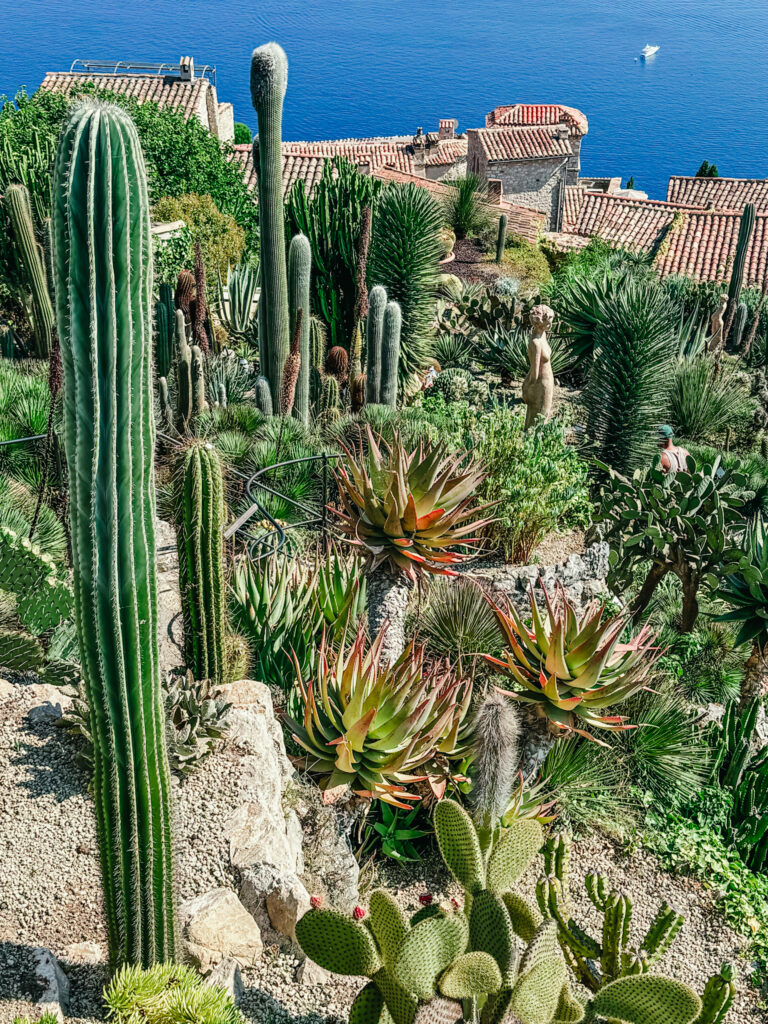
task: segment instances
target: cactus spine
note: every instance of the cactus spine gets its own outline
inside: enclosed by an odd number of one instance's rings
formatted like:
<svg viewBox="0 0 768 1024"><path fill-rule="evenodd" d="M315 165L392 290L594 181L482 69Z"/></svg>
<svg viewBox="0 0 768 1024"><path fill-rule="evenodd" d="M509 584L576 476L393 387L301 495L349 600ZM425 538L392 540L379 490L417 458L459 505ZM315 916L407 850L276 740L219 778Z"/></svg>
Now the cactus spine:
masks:
<svg viewBox="0 0 768 1024"><path fill-rule="evenodd" d="M146 966L173 959L175 950L171 841L171 800L158 660L153 456L154 436L152 388L152 252L146 174L137 132L126 112L116 107L84 105L75 109L60 138L54 172L52 229L57 321L61 341L64 376L65 451L68 463L76 622L94 746L94 795L111 960Z"/></svg>
<svg viewBox="0 0 768 1024"><path fill-rule="evenodd" d="M40 245L36 240L29 193L25 186L17 184L10 184L5 191L4 200L14 237L20 253L31 295L35 341L38 356L45 358L50 356L54 314L47 283L44 254Z"/></svg>
<svg viewBox="0 0 768 1024"><path fill-rule="evenodd" d="M397 302L391 301L387 303L384 316L382 346L380 403L395 408L397 399L398 373L402 319L400 307Z"/></svg>
<svg viewBox="0 0 768 1024"><path fill-rule="evenodd" d="M384 318L387 301L386 290L381 286L376 286L370 290L366 329L366 403L371 404L379 404L381 400L382 350L383 344Z"/></svg>
<svg viewBox="0 0 768 1024"><path fill-rule="evenodd" d="M298 348L300 360L293 412L306 426L309 422L309 400L311 361L310 356L310 295L311 247L308 238L301 233L292 238L289 249L288 264L288 278L290 325L290 335L293 340L301 316Z"/></svg>
<svg viewBox="0 0 768 1024"><path fill-rule="evenodd" d="M186 666L191 669L196 680L210 680L216 687L224 682L225 612L223 546L223 531L225 523L222 471L218 452L205 442L195 441L186 446L182 454L176 480L177 522L177 541L179 561L179 577L184 627L184 649Z"/></svg>
<svg viewBox="0 0 768 1024"><path fill-rule="evenodd" d="M498 226L496 257L496 262L500 264L502 261L504 254L506 240L507 222L507 215L502 213L499 219Z"/></svg>
<svg viewBox="0 0 768 1024"><path fill-rule="evenodd" d="M282 109L287 83L288 67L286 55L277 43L268 43L252 51L250 80L252 100L258 119L258 139L254 143L254 166L258 168L258 187L261 252L260 328L264 327L264 342L262 350L266 358L262 370L269 380L273 409L279 406L282 373L289 348L289 313L284 224L281 137Z"/></svg>

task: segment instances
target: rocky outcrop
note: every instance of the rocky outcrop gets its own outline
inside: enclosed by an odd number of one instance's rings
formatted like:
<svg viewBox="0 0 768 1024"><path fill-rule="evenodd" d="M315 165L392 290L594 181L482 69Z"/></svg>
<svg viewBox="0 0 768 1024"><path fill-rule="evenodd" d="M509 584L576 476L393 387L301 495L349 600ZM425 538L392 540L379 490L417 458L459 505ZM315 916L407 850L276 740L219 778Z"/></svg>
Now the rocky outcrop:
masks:
<svg viewBox="0 0 768 1024"><path fill-rule="evenodd" d="M231 889L219 888L185 901L179 908L178 914L184 953L204 974L226 959L232 959L241 967L253 967L262 956L263 944L260 931L256 923Z"/></svg>
<svg viewBox="0 0 768 1024"><path fill-rule="evenodd" d="M565 562L551 566L531 565L522 566L508 565L486 569L472 569L471 576L488 587L497 596L507 597L522 614L528 610L528 592L532 584L539 601L544 602L539 581L548 591L552 591L558 582L564 586L568 598L578 606L586 606L593 598L609 596L606 582L609 566L609 547L606 542L592 544L583 554L571 554Z"/></svg>
<svg viewBox="0 0 768 1024"><path fill-rule="evenodd" d="M69 981L55 956L48 949L40 947L33 951L35 970L35 979L41 989L41 993L38 999L38 1008L41 1013L50 1013L62 1021L69 1010Z"/></svg>

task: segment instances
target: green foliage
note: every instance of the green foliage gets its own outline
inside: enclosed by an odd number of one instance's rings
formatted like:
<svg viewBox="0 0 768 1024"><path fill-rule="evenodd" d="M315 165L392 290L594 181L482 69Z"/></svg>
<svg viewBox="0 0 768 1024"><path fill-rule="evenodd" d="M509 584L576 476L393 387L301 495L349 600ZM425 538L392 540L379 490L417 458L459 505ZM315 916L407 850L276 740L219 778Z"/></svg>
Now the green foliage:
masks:
<svg viewBox="0 0 768 1024"><path fill-rule="evenodd" d="M253 137L253 132L246 124L239 122L234 122L234 145L250 145Z"/></svg>
<svg viewBox="0 0 768 1024"><path fill-rule="evenodd" d="M601 503L594 520L604 524L604 536L611 546L611 571L608 579L612 586L629 584L635 569L650 564L643 586L629 606L636 620L642 614L662 579L670 572L679 577L683 590L682 632L690 632L698 616L698 593L706 577L727 575L739 560L740 553L730 540L730 531L740 519L743 502L740 496L745 480L732 470L720 470L719 458L699 469L691 456L686 471L665 474L659 469L650 469L627 480L605 466L609 478L601 489Z"/></svg>
<svg viewBox="0 0 768 1024"><path fill-rule="evenodd" d="M85 687L91 709L95 753L94 800L101 857L110 956L114 964L131 963L147 966L175 955L170 788L160 695L155 571L151 287L152 279L149 210L143 157L136 129L125 112L116 107L85 104L75 109L61 137L54 175L52 231L57 321L64 375L65 450L69 472L69 505L76 598L75 611Z"/></svg>
<svg viewBox="0 0 768 1024"><path fill-rule="evenodd" d="M634 1024L692 1024L701 1010L701 1001L693 991L682 983L669 978L648 975L622 977L605 986L592 1001L592 1009L598 1014L608 1018L630 1021Z"/></svg>
<svg viewBox="0 0 768 1024"><path fill-rule="evenodd" d="M431 832L421 827L424 817L423 805L419 804L407 811L382 801L375 801L367 815L363 855L370 850L380 850L383 855L398 862L419 862L421 856L415 844L421 839L429 836Z"/></svg>
<svg viewBox="0 0 768 1024"><path fill-rule="evenodd" d="M700 178L715 178L719 177L717 166L713 163L704 160L697 171L695 177Z"/></svg>
<svg viewBox="0 0 768 1024"><path fill-rule="evenodd" d="M734 573L726 576L716 595L732 606L730 611L718 617L719 621L735 622L740 626L736 644L751 642L762 652L768 643L768 542L765 525L761 516L746 531L743 542L743 553Z"/></svg>
<svg viewBox="0 0 768 1024"><path fill-rule="evenodd" d="M626 767L615 753L577 736L556 742L550 749L541 768L541 776L544 781L542 798L554 800L561 820L565 825L588 829L599 828L613 835L628 833L634 822L635 808L628 790Z"/></svg>
<svg viewBox="0 0 768 1024"><path fill-rule="evenodd" d="M11 230L11 242L16 248L16 258L22 267L25 286L20 294L23 302L27 309L35 342L35 355L46 358L50 355L53 324L53 309L51 301L43 246L37 236L33 217L29 191L23 184L8 184L3 197L3 203ZM44 227L41 231L44 244L49 245Z"/></svg>
<svg viewBox="0 0 768 1024"><path fill-rule="evenodd" d="M548 262L544 254L538 246L532 243L522 236L513 233L506 236L504 252L500 266L504 274L511 276L519 280L521 289L532 295L538 294L548 283L551 275Z"/></svg>
<svg viewBox="0 0 768 1024"><path fill-rule="evenodd" d="M16 600L16 613L24 627L35 635L40 635L72 617L74 610L74 601L71 583L59 569L53 559L28 540L26 536L20 536L6 527L0 526L0 590L14 595Z"/></svg>
<svg viewBox="0 0 768 1024"><path fill-rule="evenodd" d="M402 313L402 326L400 346L399 376L402 383L423 367L426 361L429 326L433 314L438 262L442 252L439 234L442 222L442 214L439 206L428 190L413 184L402 185L393 183L382 191L377 200L368 270L369 282L384 286L390 300L398 303Z"/></svg>
<svg viewBox="0 0 768 1024"><path fill-rule="evenodd" d="M290 234L303 233L310 241L314 271L312 277L312 308L328 327L328 348L340 345L350 350L355 327L355 310L359 300L357 289L357 259L364 209L373 206L382 186L374 176L361 174L353 164L340 156L325 162L321 178L314 188L311 197L307 197L304 180L298 180L288 194L286 201L286 220ZM373 278L372 285L386 283Z"/></svg>
<svg viewBox="0 0 768 1024"><path fill-rule="evenodd" d="M600 459L621 473L630 473L652 461L656 451L655 427L663 420L670 384L669 359L674 347L674 332L665 295L659 286L650 282L624 278L619 289L604 298L599 308L600 318L592 334L594 353L584 397L588 412L588 433L595 444Z"/></svg>
<svg viewBox="0 0 768 1024"><path fill-rule="evenodd" d="M668 419L678 436L700 443L712 443L724 437L726 429L737 432L743 429L753 412L754 404L742 374L729 364L717 368L712 357L702 357L682 362L675 371L671 392Z"/></svg>
<svg viewBox="0 0 768 1024"><path fill-rule="evenodd" d="M566 440L567 423L559 418L524 430L524 416L521 410L498 405L483 422L483 436L479 446L479 457L488 468L488 475L480 491L482 499L499 502L494 511L495 521L490 524L488 531L492 544L500 549L506 559L526 563L537 545L551 530L565 530L587 524L589 516L589 503L587 487L587 466Z"/></svg>
<svg viewBox="0 0 768 1024"><path fill-rule="evenodd" d="M463 334L446 332L438 335L435 339L432 346L432 354L443 369L453 367L468 368L472 361L473 353L473 345L470 339Z"/></svg>
<svg viewBox="0 0 768 1024"><path fill-rule="evenodd" d="M487 187L473 172L446 182L451 190L444 200L444 213L445 221L453 230L457 239L462 239L470 235L479 235L489 231L493 223L491 214L487 204Z"/></svg>
<svg viewBox="0 0 768 1024"><path fill-rule="evenodd" d="M0 442L47 434L51 397L45 373L45 364L34 364L0 360ZM35 489L41 484L45 455L45 441L37 441L14 445L0 445L0 472Z"/></svg>
<svg viewBox="0 0 768 1024"><path fill-rule="evenodd" d="M38 502L36 493L22 483L0 473L0 527L8 528L20 536L29 537ZM51 507L44 503L40 507L40 511L32 538L33 543L59 563L66 557L67 541L64 526Z"/></svg>
<svg viewBox="0 0 768 1024"><path fill-rule="evenodd" d="M223 989L205 983L202 977L191 967L167 962L145 970L133 967L123 967L111 980L104 992L104 999L112 1024L185 1024L243 1024L244 1019L231 998Z"/></svg>
<svg viewBox="0 0 768 1024"><path fill-rule="evenodd" d="M201 195L192 193L178 196L164 196L155 202L152 212L154 220L162 222L184 221L189 229L188 238L189 249L186 259L186 267L191 266L194 258L193 245L194 240L200 241L207 278L214 281L218 275L227 273L228 269L240 262L245 248L245 233L231 214L222 213L217 207L210 195Z"/></svg>
<svg viewBox="0 0 768 1024"><path fill-rule="evenodd" d="M15 1017L12 1024L60 1024L58 1016L52 1012L46 1011L40 1018L35 1021L28 1017Z"/></svg>
<svg viewBox="0 0 768 1024"><path fill-rule="evenodd" d="M253 306L258 282L258 269L250 264L243 264L227 268L226 290L220 273L217 278L218 285L217 296L217 313L232 339L239 341L249 338L252 332L254 320Z"/></svg>
<svg viewBox="0 0 768 1024"><path fill-rule="evenodd" d="M431 652L457 660L460 665L483 653L500 654L503 646L503 639L496 620L480 587L474 581L461 578L450 581L439 579L430 586L426 606L421 608L417 624L420 636L426 643Z"/></svg>
<svg viewBox="0 0 768 1024"><path fill-rule="evenodd" d="M520 324L516 324L511 330L502 325L496 327L493 332L481 336L478 354L479 361L492 371L500 374L502 382L508 384L515 380L524 380L530 368L527 352L527 348L530 332ZM557 376L563 373L571 366L572 360L566 341L559 335L552 335L549 340L552 351L551 363L553 374Z"/></svg>

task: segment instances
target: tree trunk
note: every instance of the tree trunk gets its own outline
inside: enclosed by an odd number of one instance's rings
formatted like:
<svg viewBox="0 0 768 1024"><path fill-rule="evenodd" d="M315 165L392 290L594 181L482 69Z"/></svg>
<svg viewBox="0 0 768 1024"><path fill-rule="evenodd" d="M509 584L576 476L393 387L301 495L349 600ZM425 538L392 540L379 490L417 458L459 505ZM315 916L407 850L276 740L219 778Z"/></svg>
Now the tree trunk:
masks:
<svg viewBox="0 0 768 1024"><path fill-rule="evenodd" d="M697 596L698 584L689 570L685 570L681 578L683 590L683 598L681 622L681 632L684 634L692 631L696 623L699 612L699 608Z"/></svg>
<svg viewBox="0 0 768 1024"><path fill-rule="evenodd" d="M639 592L630 605L633 624L637 624L648 605L657 587L661 581L669 572L668 568L658 563L654 563L651 568Z"/></svg>
<svg viewBox="0 0 768 1024"><path fill-rule="evenodd" d="M751 653L744 666L744 678L742 682L740 702L744 707L756 697L764 697L768 689L768 661L766 657L767 649L761 647L757 639L753 643Z"/></svg>
<svg viewBox="0 0 768 1024"><path fill-rule="evenodd" d="M374 638L382 627L387 624L386 633L382 647L382 661L391 663L399 657L405 646L405 618L411 587L410 581L403 573L394 574L382 565L369 574L368 581L368 618L370 638Z"/></svg>

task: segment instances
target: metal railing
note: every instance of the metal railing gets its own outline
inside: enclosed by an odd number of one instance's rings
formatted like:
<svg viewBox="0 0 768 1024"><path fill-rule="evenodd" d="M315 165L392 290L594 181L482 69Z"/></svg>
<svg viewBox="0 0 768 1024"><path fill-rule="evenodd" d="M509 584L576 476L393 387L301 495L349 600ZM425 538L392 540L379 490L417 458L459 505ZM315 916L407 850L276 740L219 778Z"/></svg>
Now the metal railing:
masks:
<svg viewBox="0 0 768 1024"><path fill-rule="evenodd" d="M78 58L73 61L70 68L70 73L100 75L116 75L125 74L148 75L180 75L180 65L178 61L173 63L147 63L127 61L102 61L82 59ZM210 65L194 66L195 79L200 78L207 78L215 88L216 85L216 67Z"/></svg>

